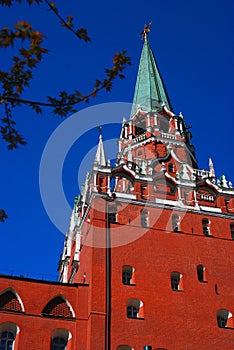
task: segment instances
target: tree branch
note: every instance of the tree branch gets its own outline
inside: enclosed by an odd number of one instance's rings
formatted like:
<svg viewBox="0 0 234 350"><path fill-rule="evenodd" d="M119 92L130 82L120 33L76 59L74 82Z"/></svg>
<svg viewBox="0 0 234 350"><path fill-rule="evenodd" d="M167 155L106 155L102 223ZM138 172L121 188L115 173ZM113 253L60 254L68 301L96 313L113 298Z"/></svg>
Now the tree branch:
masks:
<svg viewBox="0 0 234 350"><path fill-rule="evenodd" d="M0 209L0 222L4 222L8 217L6 213L3 209Z"/></svg>
<svg viewBox="0 0 234 350"><path fill-rule="evenodd" d="M81 28L77 30L74 30L73 21L73 17L71 16L67 16L68 21L65 21L58 11L59 10L55 7L55 3L51 2L47 1L49 0L44 0L44 1L53 12L61 21L62 25L72 32L74 35L80 39L82 39L86 42L87 42L91 41L90 37L89 37L86 29L85 28Z"/></svg>

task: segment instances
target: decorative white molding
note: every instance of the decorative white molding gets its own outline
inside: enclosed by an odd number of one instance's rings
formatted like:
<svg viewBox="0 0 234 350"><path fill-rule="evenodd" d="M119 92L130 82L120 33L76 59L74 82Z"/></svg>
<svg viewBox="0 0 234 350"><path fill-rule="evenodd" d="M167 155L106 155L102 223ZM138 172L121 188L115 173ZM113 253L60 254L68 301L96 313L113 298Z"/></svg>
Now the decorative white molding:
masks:
<svg viewBox="0 0 234 350"><path fill-rule="evenodd" d="M212 212L217 213L222 213L222 212L221 208L218 208L206 206L199 206L200 208L200 210Z"/></svg>
<svg viewBox="0 0 234 350"><path fill-rule="evenodd" d="M174 200L170 200L158 198L155 198L155 203L158 204L166 204L172 206L180 206L180 201L175 200L174 202Z"/></svg>
<svg viewBox="0 0 234 350"><path fill-rule="evenodd" d="M136 195L128 193L116 192L114 192L116 196L116 198L121 198L133 200L136 199Z"/></svg>

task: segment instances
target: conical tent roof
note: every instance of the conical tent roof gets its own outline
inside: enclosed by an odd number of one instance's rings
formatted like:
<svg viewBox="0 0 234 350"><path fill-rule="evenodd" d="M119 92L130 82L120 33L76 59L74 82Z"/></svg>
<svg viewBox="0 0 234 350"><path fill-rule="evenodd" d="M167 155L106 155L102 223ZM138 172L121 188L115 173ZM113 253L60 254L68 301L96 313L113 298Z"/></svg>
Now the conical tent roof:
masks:
<svg viewBox="0 0 234 350"><path fill-rule="evenodd" d="M144 43L141 55L137 78L135 89L133 104L131 113L131 117L133 117L137 111L139 105L144 111L155 111L164 103L169 110L173 111L167 92L158 68L152 51L146 34L144 41Z"/></svg>

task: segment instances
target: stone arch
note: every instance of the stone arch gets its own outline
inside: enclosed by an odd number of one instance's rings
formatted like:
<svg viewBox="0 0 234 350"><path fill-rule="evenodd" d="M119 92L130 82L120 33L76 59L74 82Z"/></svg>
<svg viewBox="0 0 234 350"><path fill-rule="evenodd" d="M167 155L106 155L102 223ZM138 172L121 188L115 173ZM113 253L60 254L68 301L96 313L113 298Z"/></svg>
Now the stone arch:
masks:
<svg viewBox="0 0 234 350"><path fill-rule="evenodd" d="M23 303L20 297L13 288L8 288L0 293L0 309L1 309L9 311L19 311L23 312L25 311Z"/></svg>
<svg viewBox="0 0 234 350"><path fill-rule="evenodd" d="M42 311L42 315L45 316L64 317L72 318L75 317L75 314L73 309L70 303L61 295L57 295L49 301L43 309Z"/></svg>

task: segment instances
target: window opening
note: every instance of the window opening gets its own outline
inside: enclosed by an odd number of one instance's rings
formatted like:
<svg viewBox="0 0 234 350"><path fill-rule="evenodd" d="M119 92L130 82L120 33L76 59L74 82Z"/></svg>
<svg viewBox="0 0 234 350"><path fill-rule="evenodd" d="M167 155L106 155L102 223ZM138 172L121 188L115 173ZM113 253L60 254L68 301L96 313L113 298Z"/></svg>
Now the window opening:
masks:
<svg viewBox="0 0 234 350"><path fill-rule="evenodd" d="M0 340L0 350L12 350L13 348L13 344L15 339L15 335L11 332L9 331L5 331L1 333Z"/></svg>
<svg viewBox="0 0 234 350"><path fill-rule="evenodd" d="M231 223L230 226L230 228L232 240L234 240L234 223Z"/></svg>
<svg viewBox="0 0 234 350"><path fill-rule="evenodd" d="M137 318L138 314L138 308L136 306L130 305L127 307L127 317L130 318Z"/></svg>
<svg viewBox="0 0 234 350"><path fill-rule="evenodd" d="M127 302L127 310L126 308L127 313L127 317L130 318L138 318L143 316L143 311L142 306L143 308L143 304L140 300L136 299L129 299Z"/></svg>
<svg viewBox="0 0 234 350"><path fill-rule="evenodd" d="M69 339L71 339L71 333L65 329L59 328L53 330L51 340L51 345L50 349L53 350L66 350Z"/></svg>
<svg viewBox="0 0 234 350"><path fill-rule="evenodd" d="M174 173L174 164L170 163L168 165L168 171L172 173Z"/></svg>
<svg viewBox="0 0 234 350"><path fill-rule="evenodd" d="M221 309L217 311L216 315L217 319L218 327L223 328L227 328L225 327L232 328L233 328L233 319L232 314L229 310L225 309Z"/></svg>
<svg viewBox="0 0 234 350"><path fill-rule="evenodd" d="M172 217L172 221L173 231L176 232L180 232L180 223L181 217L177 214L173 214Z"/></svg>
<svg viewBox="0 0 234 350"><path fill-rule="evenodd" d="M199 264L197 267L197 276L199 281L202 282L207 282L206 278L206 274L205 267L203 265Z"/></svg>
<svg viewBox="0 0 234 350"><path fill-rule="evenodd" d="M149 211L145 209L144 208L141 212L141 226L145 228L148 228L149 226Z"/></svg>
<svg viewBox="0 0 234 350"><path fill-rule="evenodd" d="M141 198L146 200L147 198L148 200L148 189L147 185L141 185Z"/></svg>
<svg viewBox="0 0 234 350"><path fill-rule="evenodd" d="M206 236L209 236L210 234L210 220L206 218L202 219L203 234Z"/></svg>
<svg viewBox="0 0 234 350"><path fill-rule="evenodd" d="M173 291L177 291L182 290L182 274L181 274L178 272L172 272L171 275L171 287Z"/></svg>
<svg viewBox="0 0 234 350"><path fill-rule="evenodd" d="M134 270L132 266L123 266L122 269L122 283L126 285L131 285L132 283L133 272Z"/></svg>
<svg viewBox="0 0 234 350"><path fill-rule="evenodd" d="M65 350L66 348L67 341L64 338L60 337L55 337L52 341L52 350Z"/></svg>

